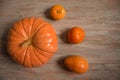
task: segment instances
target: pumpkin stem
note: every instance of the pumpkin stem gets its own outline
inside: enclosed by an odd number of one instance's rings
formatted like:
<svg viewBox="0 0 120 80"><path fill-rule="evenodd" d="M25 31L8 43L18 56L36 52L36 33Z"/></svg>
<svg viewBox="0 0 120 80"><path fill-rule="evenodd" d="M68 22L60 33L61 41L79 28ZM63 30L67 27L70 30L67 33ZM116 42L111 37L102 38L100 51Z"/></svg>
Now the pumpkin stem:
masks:
<svg viewBox="0 0 120 80"><path fill-rule="evenodd" d="M21 47L25 47L31 44L33 42L31 41L33 40L29 39L25 41L24 41L21 46Z"/></svg>
<svg viewBox="0 0 120 80"><path fill-rule="evenodd" d="M58 15L60 13L62 12L59 10L57 10Z"/></svg>

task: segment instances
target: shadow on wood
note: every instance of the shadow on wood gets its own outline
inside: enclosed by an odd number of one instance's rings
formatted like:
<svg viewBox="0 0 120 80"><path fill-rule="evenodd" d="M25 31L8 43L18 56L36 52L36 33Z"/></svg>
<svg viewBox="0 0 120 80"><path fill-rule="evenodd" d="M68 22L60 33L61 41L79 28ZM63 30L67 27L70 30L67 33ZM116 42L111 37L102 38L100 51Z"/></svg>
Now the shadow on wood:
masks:
<svg viewBox="0 0 120 80"><path fill-rule="evenodd" d="M70 70L65 66L64 61L67 57L72 56L70 55L62 57L61 58L57 60L57 63L60 68L70 72Z"/></svg>
<svg viewBox="0 0 120 80"><path fill-rule="evenodd" d="M60 37L63 42L69 44L70 44L68 40L68 31L71 29L68 28L66 29L63 30L65 31L61 31Z"/></svg>
<svg viewBox="0 0 120 80"><path fill-rule="evenodd" d="M49 12L50 14L50 8L48 8L44 13L46 18L53 20L50 16Z"/></svg>
<svg viewBox="0 0 120 80"><path fill-rule="evenodd" d="M10 27L6 28L6 29L2 35L1 43L0 43L2 47L1 46L1 51L2 55L6 58L6 57L10 59L12 62L12 60L9 55L7 51L7 42L8 40L7 39L8 33L10 29ZM10 26L12 26L12 22L11 24L7 24Z"/></svg>

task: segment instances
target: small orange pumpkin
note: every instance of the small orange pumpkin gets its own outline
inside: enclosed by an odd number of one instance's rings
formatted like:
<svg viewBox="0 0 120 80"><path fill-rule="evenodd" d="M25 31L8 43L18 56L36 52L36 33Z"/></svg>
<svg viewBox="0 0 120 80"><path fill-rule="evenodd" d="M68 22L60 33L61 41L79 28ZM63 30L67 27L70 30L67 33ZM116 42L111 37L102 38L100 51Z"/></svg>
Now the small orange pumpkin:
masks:
<svg viewBox="0 0 120 80"><path fill-rule="evenodd" d="M64 63L69 70L74 72L77 73L81 74L86 72L87 71L89 66L88 62L84 57L76 55L68 57L67 57L64 62Z"/></svg>
<svg viewBox="0 0 120 80"><path fill-rule="evenodd" d="M58 43L57 45L58 40L56 36L56 33L54 29L50 24L46 22L41 19L37 18L25 18L21 20L14 24L14 25L10 30L8 36L8 43L7 45L8 51L13 60L22 65L26 67L33 67L40 66L46 63L52 56L56 51L58 47Z"/></svg>
<svg viewBox="0 0 120 80"><path fill-rule="evenodd" d="M59 20L65 17L66 13L66 11L64 7L58 4L54 5L50 10L50 14L51 18L55 20Z"/></svg>
<svg viewBox="0 0 120 80"><path fill-rule="evenodd" d="M82 42L83 41L85 37L85 33L83 29L79 27L73 27L73 28L69 30L68 35L68 40L70 43L77 44Z"/></svg>

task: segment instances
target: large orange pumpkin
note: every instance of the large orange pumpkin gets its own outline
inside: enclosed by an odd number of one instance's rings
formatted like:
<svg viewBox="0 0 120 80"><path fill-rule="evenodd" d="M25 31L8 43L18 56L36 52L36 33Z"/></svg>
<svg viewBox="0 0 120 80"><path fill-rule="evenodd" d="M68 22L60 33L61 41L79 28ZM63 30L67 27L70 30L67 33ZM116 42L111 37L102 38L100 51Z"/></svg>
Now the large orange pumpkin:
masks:
<svg viewBox="0 0 120 80"><path fill-rule="evenodd" d="M33 67L40 66L46 63L52 56L56 51L58 47L58 43L57 45L58 40L56 36L56 33L54 29L50 24L46 22L41 19L35 18L25 18L21 20L14 24L14 25L10 30L8 36L8 42L7 47L8 45L8 51L13 60L22 65L26 67Z"/></svg>

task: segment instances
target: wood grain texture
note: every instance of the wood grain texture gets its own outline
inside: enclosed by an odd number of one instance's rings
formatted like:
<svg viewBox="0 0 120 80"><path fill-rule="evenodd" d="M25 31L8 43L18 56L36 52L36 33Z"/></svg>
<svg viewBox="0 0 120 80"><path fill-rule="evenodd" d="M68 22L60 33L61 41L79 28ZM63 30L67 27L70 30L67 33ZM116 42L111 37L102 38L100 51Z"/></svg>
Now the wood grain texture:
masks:
<svg viewBox="0 0 120 80"><path fill-rule="evenodd" d="M120 80L120 0L0 0L0 80ZM25 68L19 65L12 61L8 54L6 50L6 45L7 35L8 31L16 21L25 17L31 17L31 16L43 18L45 20L49 22L53 25L56 30L59 41L59 49L56 53L48 63L41 67L33 68ZM81 75L70 72L64 67L63 61L65 57L69 56L71 55L80 55L88 59L90 66L89 71L86 73ZM86 34L85 41L80 44L77 45L69 44L67 40L67 33L69 29L73 27L74 26L79 26L85 30ZM55 4L59 4L63 5L66 9L67 10L67 14L65 18L61 20L57 21L51 20L48 16L48 11L50 7L54 5Z"/></svg>

